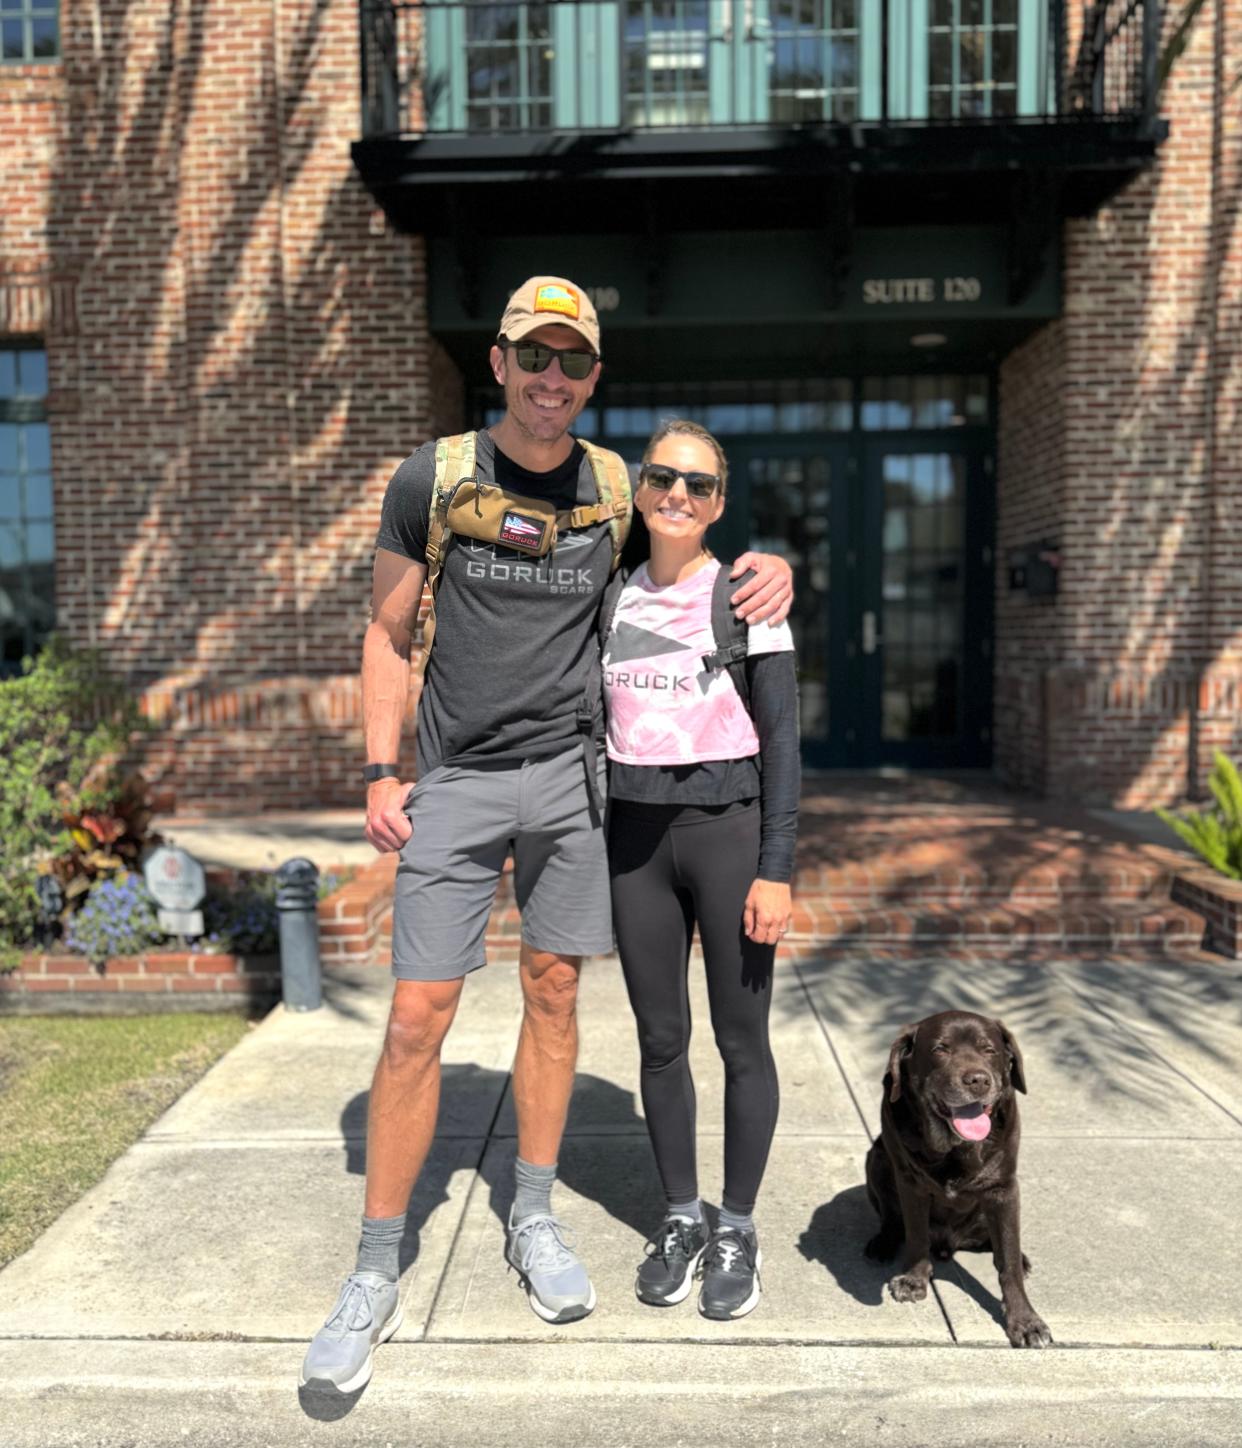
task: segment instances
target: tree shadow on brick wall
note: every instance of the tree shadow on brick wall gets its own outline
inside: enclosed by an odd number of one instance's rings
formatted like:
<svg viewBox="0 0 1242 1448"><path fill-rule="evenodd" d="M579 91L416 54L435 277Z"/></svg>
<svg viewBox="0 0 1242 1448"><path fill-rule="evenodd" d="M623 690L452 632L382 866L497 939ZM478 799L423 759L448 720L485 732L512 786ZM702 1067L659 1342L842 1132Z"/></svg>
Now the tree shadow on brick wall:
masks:
<svg viewBox="0 0 1242 1448"><path fill-rule="evenodd" d="M1070 267L1076 246L1088 254L1076 275L1083 298L1091 297L1097 316L1081 306L1069 321L1058 321L1060 356L1073 375L1073 391L1062 390L1072 444L1065 455L1062 589L1059 604L1029 603L1047 613L1046 627L1058 634L1059 677L1041 683L1040 703L1051 737L1045 741L1055 792L1080 798L1153 800L1200 794L1213 747L1239 748L1242 736L1235 700L1202 706L1197 683L1240 645L1214 607L1206 559L1230 531L1208 516L1211 471L1223 489L1227 462L1209 440L1205 347L1228 277L1230 239L1237 256L1242 159L1237 142L1223 155L1214 203L1218 244L1194 271L1171 232L1178 202L1166 193L1205 182L1199 164L1177 151L1190 104L1183 89L1172 135L1151 171L1108 203L1092 237L1071 222ZM1179 61L1173 80L1209 83L1196 103L1206 111L1210 98L1210 58L1200 51ZM1230 351L1238 339L1220 335L1214 384L1224 406ZM1104 467L1115 479L1087 512L1077 491ZM1119 600L1131 600L1124 639L1114 642ZM1152 246L1149 222L1156 207L1161 246ZM1098 402L1083 412L1083 398Z"/></svg>
<svg viewBox="0 0 1242 1448"><path fill-rule="evenodd" d="M314 0L273 36L270 9L255 13L263 59L211 24L209 7L176 3L154 23L133 3L106 8L96 55L84 30L74 30L65 48L73 110L53 183L51 232L59 269L79 276L79 410L57 427L58 474L81 482L73 527L92 541L86 566L61 580L67 601L86 593L95 636L137 686L174 678L184 688L355 671L368 591L370 553L382 490L392 465L427 434L425 383L409 343L422 303L416 242L373 229L374 206L350 166L335 95L357 93L356 17L328 0ZM239 80L231 72L246 63L253 73Z"/></svg>

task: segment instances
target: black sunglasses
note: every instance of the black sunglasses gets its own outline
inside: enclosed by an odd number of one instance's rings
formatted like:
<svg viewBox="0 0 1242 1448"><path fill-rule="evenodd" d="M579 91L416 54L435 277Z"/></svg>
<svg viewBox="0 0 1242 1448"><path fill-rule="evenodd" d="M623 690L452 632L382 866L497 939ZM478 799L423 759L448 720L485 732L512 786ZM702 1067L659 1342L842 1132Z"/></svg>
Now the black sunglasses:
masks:
<svg viewBox="0 0 1242 1448"><path fill-rule="evenodd" d="M525 341L507 344L515 354L519 367L526 372L536 374L544 372L555 357L559 361L562 373L568 380L579 381L586 380L600 358L593 351L582 349L558 349L539 343Z"/></svg>
<svg viewBox="0 0 1242 1448"><path fill-rule="evenodd" d="M657 491L670 491L679 477L683 480L688 494L697 499L708 499L719 489L721 481L718 475L696 471L686 472L667 466L648 463L641 466L639 480Z"/></svg>

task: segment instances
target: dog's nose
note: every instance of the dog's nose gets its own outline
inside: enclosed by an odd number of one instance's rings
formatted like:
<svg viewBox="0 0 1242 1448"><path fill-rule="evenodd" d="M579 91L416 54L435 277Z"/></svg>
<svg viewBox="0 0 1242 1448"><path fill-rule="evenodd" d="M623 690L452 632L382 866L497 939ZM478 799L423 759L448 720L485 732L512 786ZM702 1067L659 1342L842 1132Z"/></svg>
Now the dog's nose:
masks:
<svg viewBox="0 0 1242 1448"><path fill-rule="evenodd" d="M987 1091L991 1084L990 1075L984 1070L980 1069L963 1073L961 1080L965 1088L976 1094L981 1094Z"/></svg>

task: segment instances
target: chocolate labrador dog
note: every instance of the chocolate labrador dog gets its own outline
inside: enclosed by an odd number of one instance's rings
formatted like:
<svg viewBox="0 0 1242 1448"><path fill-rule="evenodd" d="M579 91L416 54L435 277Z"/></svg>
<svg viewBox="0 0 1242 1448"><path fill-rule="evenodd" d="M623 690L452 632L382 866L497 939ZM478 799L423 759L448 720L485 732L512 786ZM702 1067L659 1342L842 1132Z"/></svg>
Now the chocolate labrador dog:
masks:
<svg viewBox="0 0 1242 1448"><path fill-rule="evenodd" d="M1007 1334L1013 1346L1040 1348L1052 1344L1051 1334L1026 1297L1024 1278L1031 1265L1020 1249L1019 1192L1016 1173L1020 1131L1015 1091L1026 1092L1021 1053L1011 1033L999 1022L968 1012L946 1011L904 1028L891 1046L881 1117L881 1135L871 1146L865 1163L868 1197L880 1217L880 1230L865 1246L867 1257L887 1261L905 1243L904 1269L888 1283L897 1301L923 1300L932 1273L931 1252L943 1261L959 1250L991 1251L999 1276Z"/></svg>

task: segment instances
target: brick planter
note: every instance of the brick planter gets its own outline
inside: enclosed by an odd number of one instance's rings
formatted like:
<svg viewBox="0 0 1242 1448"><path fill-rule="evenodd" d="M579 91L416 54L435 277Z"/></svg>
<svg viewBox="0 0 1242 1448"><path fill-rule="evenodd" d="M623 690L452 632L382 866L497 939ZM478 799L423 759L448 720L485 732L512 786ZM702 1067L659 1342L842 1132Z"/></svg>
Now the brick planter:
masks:
<svg viewBox="0 0 1242 1448"><path fill-rule="evenodd" d="M7 1014L54 1013L91 1014L129 1014L176 1010L219 1010L267 1007L280 995L280 967L276 955L248 958L217 954L195 954L184 951L112 958L100 968L76 954L28 954L17 971L0 976L0 1011Z"/></svg>
<svg viewBox="0 0 1242 1448"><path fill-rule="evenodd" d="M0 975L0 1014L63 1013L86 1014L121 1014L171 1010L263 1010L279 999L281 986L279 958L196 953L181 951L112 958L101 969L78 954L29 953L15 972ZM393 854L356 873L352 879L317 905L323 967L374 961L380 924L389 909L397 860Z"/></svg>
<svg viewBox="0 0 1242 1448"><path fill-rule="evenodd" d="M1206 925L1203 947L1234 960L1242 959L1242 883L1221 875L1209 868L1192 865L1179 870L1172 886L1172 897L1174 901L1204 917Z"/></svg>
<svg viewBox="0 0 1242 1448"><path fill-rule="evenodd" d="M326 967L336 965L374 963L384 923L391 907L398 855L391 853L377 858L374 863L356 871L353 878L318 906L321 959Z"/></svg>

